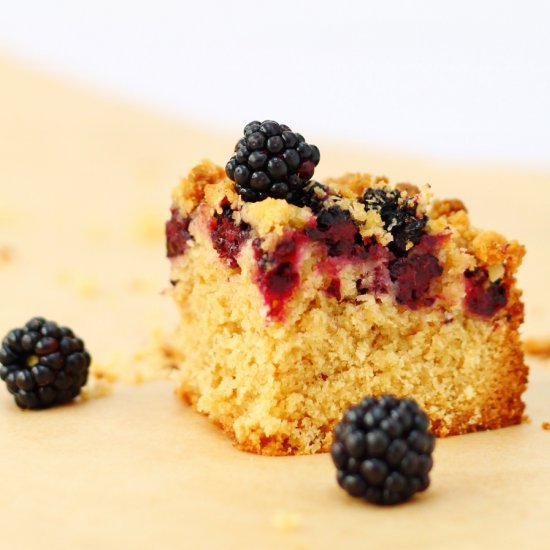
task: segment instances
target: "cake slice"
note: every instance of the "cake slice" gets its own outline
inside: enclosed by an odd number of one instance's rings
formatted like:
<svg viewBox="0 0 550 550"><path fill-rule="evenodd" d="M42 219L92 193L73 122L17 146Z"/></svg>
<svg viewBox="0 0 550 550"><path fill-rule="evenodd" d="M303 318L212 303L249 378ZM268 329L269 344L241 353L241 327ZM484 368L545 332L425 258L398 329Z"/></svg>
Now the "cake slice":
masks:
<svg viewBox="0 0 550 550"><path fill-rule="evenodd" d="M524 316L515 274L524 253L523 246L496 233L472 228L465 206L458 200L432 201L428 185L421 189L409 184L391 185L386 179L353 173L321 184L311 180L320 152L283 124L254 122L249 124L225 170L207 161L193 168L174 190L171 217L166 225L167 254L171 261L171 292L181 315L176 344L182 356L177 394L224 429L240 449L268 455L306 454L328 451L333 428L345 408L367 395L392 394L413 397L429 414L433 434L443 436L503 427L521 422L524 408L521 398L528 377L517 330Z"/></svg>

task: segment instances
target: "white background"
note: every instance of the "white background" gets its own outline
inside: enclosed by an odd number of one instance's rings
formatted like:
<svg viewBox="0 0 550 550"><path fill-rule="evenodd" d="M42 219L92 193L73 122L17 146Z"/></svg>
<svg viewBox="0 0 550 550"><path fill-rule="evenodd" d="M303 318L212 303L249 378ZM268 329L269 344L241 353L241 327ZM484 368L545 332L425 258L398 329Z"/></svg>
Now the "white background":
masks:
<svg viewBox="0 0 550 550"><path fill-rule="evenodd" d="M188 118L238 133L246 122L255 118L274 118L305 134L310 141L318 143L327 137L433 156L540 167L550 167L550 1L430 0L324 1L197 0L193 2L160 0L153 2L102 0L86 1L0 0L0 51L35 61L51 69Z"/></svg>

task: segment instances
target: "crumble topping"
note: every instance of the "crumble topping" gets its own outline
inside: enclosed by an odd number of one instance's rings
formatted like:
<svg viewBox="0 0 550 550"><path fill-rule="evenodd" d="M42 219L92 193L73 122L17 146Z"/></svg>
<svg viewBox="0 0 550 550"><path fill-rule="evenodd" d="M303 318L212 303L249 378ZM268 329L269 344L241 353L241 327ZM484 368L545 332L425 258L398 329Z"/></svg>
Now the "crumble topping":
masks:
<svg viewBox="0 0 550 550"><path fill-rule="evenodd" d="M521 260L524 247L491 231L478 231L470 226L466 209L460 200L432 201L429 184L421 188L409 183L390 184L387 178L354 173L322 183L313 182L303 188L300 205L272 197L249 203L236 193L234 185L225 175L223 169L206 160L192 169L173 194L174 202L171 219L166 223L167 257L174 258L183 255L192 237L191 223L195 217L208 216L207 224L213 247L227 267L240 271L239 259L242 251L250 245L257 263L256 282L265 299L269 317L281 320L286 304L299 284L300 263L303 256L316 255L314 267L319 276L318 289L336 300L353 299L369 294L379 298L386 294L393 295L397 303L412 309L434 307L439 303L460 304L472 315L490 319L507 306L509 298L507 289L511 282L508 273L514 273ZM280 261L280 251L292 245L303 251ZM341 280L351 274L355 277L355 290Z"/></svg>

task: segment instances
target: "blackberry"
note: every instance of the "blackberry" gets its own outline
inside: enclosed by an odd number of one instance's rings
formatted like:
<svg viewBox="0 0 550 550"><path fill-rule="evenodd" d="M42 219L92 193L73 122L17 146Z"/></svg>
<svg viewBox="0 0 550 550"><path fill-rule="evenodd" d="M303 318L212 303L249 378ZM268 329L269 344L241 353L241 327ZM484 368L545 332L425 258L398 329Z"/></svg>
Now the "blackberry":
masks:
<svg viewBox="0 0 550 550"><path fill-rule="evenodd" d="M91 359L81 339L76 336L70 328L58 326L55 322L48 321L41 317L35 317L26 323L24 327L12 330L4 337L0 351L0 378L5 381L9 392L13 395L17 405L24 409L41 409L68 402L79 395L81 387L86 383Z"/></svg>
<svg viewBox="0 0 550 550"><path fill-rule="evenodd" d="M173 258L183 254L186 250L188 241L193 238L189 231L189 226L191 220L189 216L184 218L177 209L173 208L171 210L171 218L165 223L166 249L167 258Z"/></svg>
<svg viewBox="0 0 550 550"><path fill-rule="evenodd" d="M434 304L435 298L429 295L429 292L432 280L442 275L443 269L438 260L435 256L429 253L414 253L404 257L399 258L390 264L389 269L391 278L396 284L396 298L397 302L414 310L420 307L428 307Z"/></svg>
<svg viewBox="0 0 550 550"><path fill-rule="evenodd" d="M284 199L296 205L301 199L304 188L313 176L320 159L319 149L314 145L307 144L301 134L292 132L288 126L269 120L262 121L252 121L244 127L244 137L239 140L235 147L235 153L228 162L225 169L227 175L235 184L235 189L246 202L257 202L269 197Z"/></svg>
<svg viewBox="0 0 550 550"><path fill-rule="evenodd" d="M316 181L311 181L305 185L301 192L296 194L293 198L292 203L300 207L308 206L313 212L317 214L323 209L325 200L332 194L328 186L325 185Z"/></svg>
<svg viewBox="0 0 550 550"><path fill-rule="evenodd" d="M349 211L341 208L337 205L333 205L322 209L316 214L316 220L315 227L308 227L305 231L306 235L315 241L322 242L326 245L328 256L332 257L345 256L366 257L367 252L358 228Z"/></svg>
<svg viewBox="0 0 550 550"><path fill-rule="evenodd" d="M477 269L465 271L465 286L466 290L465 303L468 310L472 313L483 317L490 318L494 316L500 309L506 306L507 302L507 292L505 287L500 279L493 282L490 281L488 272L484 269L476 268Z"/></svg>
<svg viewBox="0 0 550 550"><path fill-rule="evenodd" d="M219 257L223 259L228 266L234 269L239 267L237 259L243 244L249 236L250 230L250 226L242 222L238 224L233 221L233 212L228 204L223 204L221 214L215 212L211 220L210 227L210 234L213 246L218 253Z"/></svg>
<svg viewBox="0 0 550 550"><path fill-rule="evenodd" d="M342 419L335 427L331 454L333 461L337 468L337 480L340 486L352 496L362 498L372 503L388 505L401 503L409 499L416 492L424 491L429 485L429 473L433 464L431 455L434 448L435 438L428 430L428 417L412 399L399 399L389 395L384 395L378 398L370 397L365 398L356 406L350 407L344 414Z"/></svg>
<svg viewBox="0 0 550 550"><path fill-rule="evenodd" d="M394 240L388 247L398 255L403 255L407 250L409 241L414 245L418 244L424 232L428 219L426 215L419 217L417 213L417 201L414 196L406 195L404 198L398 190L389 190L378 188L367 188L361 200L368 210L373 209L379 212L386 230L392 234Z"/></svg>

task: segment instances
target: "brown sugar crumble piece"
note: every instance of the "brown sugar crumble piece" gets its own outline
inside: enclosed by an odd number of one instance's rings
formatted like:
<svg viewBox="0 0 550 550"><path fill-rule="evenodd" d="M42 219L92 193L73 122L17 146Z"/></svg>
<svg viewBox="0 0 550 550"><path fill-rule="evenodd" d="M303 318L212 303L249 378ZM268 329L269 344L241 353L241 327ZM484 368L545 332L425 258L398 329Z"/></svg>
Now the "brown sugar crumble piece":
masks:
<svg viewBox="0 0 550 550"><path fill-rule="evenodd" d="M432 201L429 186L394 185L385 178L351 173L322 183L312 179L320 153L287 127L271 121L249 123L225 170L208 161L201 162L174 190L166 232L172 296L180 313L180 324L172 343L177 350L178 395L223 428L241 449L266 455L307 454L328 451L332 440L332 430L345 408L367 395L392 394L413 397L430 417L432 433L444 436L519 424L523 418L527 371L518 332L523 319L523 305L515 277L525 250L521 245L494 232L473 228L461 200Z"/></svg>
<svg viewBox="0 0 550 550"><path fill-rule="evenodd" d="M543 421L541 425L542 429L547 431L550 430L550 422L546 421Z"/></svg>
<svg viewBox="0 0 550 550"><path fill-rule="evenodd" d="M550 358L550 337L545 338L528 338L524 340L523 348L525 353L528 355L543 358Z"/></svg>

